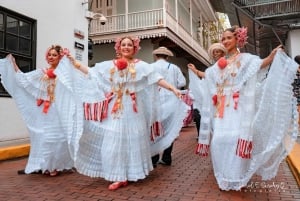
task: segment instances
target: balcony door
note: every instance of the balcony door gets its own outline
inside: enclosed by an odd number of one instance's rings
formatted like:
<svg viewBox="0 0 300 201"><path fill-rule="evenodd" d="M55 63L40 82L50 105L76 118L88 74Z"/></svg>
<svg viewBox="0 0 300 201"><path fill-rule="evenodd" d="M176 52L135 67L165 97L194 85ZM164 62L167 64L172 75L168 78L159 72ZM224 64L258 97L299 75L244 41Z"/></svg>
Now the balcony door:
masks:
<svg viewBox="0 0 300 201"><path fill-rule="evenodd" d="M116 0L96 0L95 6L94 8L94 12L101 13L105 16L110 16L115 14L116 2Z"/></svg>

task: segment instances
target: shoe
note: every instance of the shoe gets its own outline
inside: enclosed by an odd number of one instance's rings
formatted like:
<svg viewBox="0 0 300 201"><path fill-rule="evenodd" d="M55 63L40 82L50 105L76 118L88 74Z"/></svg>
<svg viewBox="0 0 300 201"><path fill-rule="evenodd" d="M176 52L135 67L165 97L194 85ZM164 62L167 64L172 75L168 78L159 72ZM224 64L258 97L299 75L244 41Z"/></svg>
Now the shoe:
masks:
<svg viewBox="0 0 300 201"><path fill-rule="evenodd" d="M51 177L56 176L58 175L58 171L54 170L55 171L50 172L50 176L53 176Z"/></svg>
<svg viewBox="0 0 300 201"><path fill-rule="evenodd" d="M50 175L50 172L47 170L42 173L45 175Z"/></svg>
<svg viewBox="0 0 300 201"><path fill-rule="evenodd" d="M124 187L128 185L128 181L125 181L121 182L115 182L109 185L108 188L110 190L115 190L121 187Z"/></svg>
<svg viewBox="0 0 300 201"><path fill-rule="evenodd" d="M160 160L159 163L160 164L168 166L171 166L171 162L166 162L162 160Z"/></svg>
<svg viewBox="0 0 300 201"><path fill-rule="evenodd" d="M24 174L26 174L24 169L22 170L18 170L17 172L19 175ZM38 171L31 172L30 174L42 174L42 170L38 170Z"/></svg>
<svg viewBox="0 0 300 201"><path fill-rule="evenodd" d="M18 175L25 174L25 170L23 169L24 170L19 170L17 171Z"/></svg>

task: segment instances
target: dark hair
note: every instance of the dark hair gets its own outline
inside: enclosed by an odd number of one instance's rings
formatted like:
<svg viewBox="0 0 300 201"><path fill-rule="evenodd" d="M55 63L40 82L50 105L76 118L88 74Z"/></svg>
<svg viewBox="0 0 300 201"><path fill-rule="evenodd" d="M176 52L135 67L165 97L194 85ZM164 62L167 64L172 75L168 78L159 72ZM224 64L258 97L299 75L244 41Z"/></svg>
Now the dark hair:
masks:
<svg viewBox="0 0 300 201"><path fill-rule="evenodd" d="M167 59L168 57L168 55L161 54L157 54L156 55L158 58L162 58Z"/></svg>
<svg viewBox="0 0 300 201"><path fill-rule="evenodd" d="M63 49L60 45L52 45L48 48L48 52L53 49L59 54L60 54Z"/></svg>
<svg viewBox="0 0 300 201"><path fill-rule="evenodd" d="M240 26L235 25L231 27L224 30L226 31L223 32L229 31L233 33L237 32L236 31L239 27Z"/></svg>
<svg viewBox="0 0 300 201"><path fill-rule="evenodd" d="M295 56L294 60L300 65L300 55L296 55L298 56Z"/></svg>

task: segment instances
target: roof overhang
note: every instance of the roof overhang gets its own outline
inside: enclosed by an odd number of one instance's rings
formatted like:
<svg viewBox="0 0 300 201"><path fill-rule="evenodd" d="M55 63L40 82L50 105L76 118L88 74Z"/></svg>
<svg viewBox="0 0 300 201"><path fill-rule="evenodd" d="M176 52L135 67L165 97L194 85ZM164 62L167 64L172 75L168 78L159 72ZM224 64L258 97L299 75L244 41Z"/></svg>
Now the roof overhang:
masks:
<svg viewBox="0 0 300 201"><path fill-rule="evenodd" d="M190 44L183 40L174 33L167 28L163 27L162 28L156 29L150 29L131 32L130 31L130 35L134 35L142 39L166 38L172 41L177 45L172 45L169 48L175 52L184 52L188 53L183 55L188 59L192 60L197 64L198 62L198 65L208 67L210 64L210 60L207 51L203 48L197 43ZM129 35L128 31L122 33L113 33L97 35L94 36L90 35L91 38L94 44L99 44L110 43L114 42L116 38L127 36ZM177 54L178 57L182 56L182 54Z"/></svg>

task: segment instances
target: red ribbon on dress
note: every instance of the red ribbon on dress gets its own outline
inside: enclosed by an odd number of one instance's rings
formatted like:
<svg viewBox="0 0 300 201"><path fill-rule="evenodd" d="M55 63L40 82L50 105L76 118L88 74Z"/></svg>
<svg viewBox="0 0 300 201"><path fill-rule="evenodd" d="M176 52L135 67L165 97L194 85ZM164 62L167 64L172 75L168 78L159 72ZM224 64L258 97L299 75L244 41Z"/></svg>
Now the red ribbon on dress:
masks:
<svg viewBox="0 0 300 201"><path fill-rule="evenodd" d="M50 101L41 99L37 99L36 102L37 100L37 106L42 106L40 105L44 104L43 111L43 113L47 114L50 106Z"/></svg>
<svg viewBox="0 0 300 201"><path fill-rule="evenodd" d="M151 126L151 135L150 137L151 141L155 141L155 138L159 136L163 135L163 130L161 122L155 121L157 122L154 122Z"/></svg>
<svg viewBox="0 0 300 201"><path fill-rule="evenodd" d="M234 107L234 109L237 109L238 105L239 96L239 92L235 92L234 94L233 92Z"/></svg>
<svg viewBox="0 0 300 201"><path fill-rule="evenodd" d="M253 148L253 146L252 141L239 138L238 141L236 151L236 155L242 158L246 159L250 159L251 157L252 152Z"/></svg>
<svg viewBox="0 0 300 201"><path fill-rule="evenodd" d="M217 104L217 99L218 99L216 94L212 97L213 105L216 106Z"/></svg>
<svg viewBox="0 0 300 201"><path fill-rule="evenodd" d="M84 119L87 120L100 121L100 123L103 119L107 118L108 112L108 106L113 97L114 93L112 92L110 92L105 95L106 99L104 101L100 102L92 103L88 103L84 102L83 104L84 110Z"/></svg>
<svg viewBox="0 0 300 201"><path fill-rule="evenodd" d="M132 100L133 106L133 111L137 113L138 112L137 109L136 97L136 93L134 92L130 93L130 95Z"/></svg>
<svg viewBox="0 0 300 201"><path fill-rule="evenodd" d="M101 120L105 119L106 117L107 119L108 111L108 105L112 99L114 94L113 92L110 92L105 95L106 99L103 104L103 112L101 116Z"/></svg>
<svg viewBox="0 0 300 201"><path fill-rule="evenodd" d="M223 118L224 114L225 102L226 97L227 96L223 95L219 98L221 99L219 103L220 104L218 108L219 118Z"/></svg>
<svg viewBox="0 0 300 201"><path fill-rule="evenodd" d="M209 149L209 145L205 144L201 144L199 143L196 148L195 153L195 154L199 154L200 156L204 157L208 156Z"/></svg>

